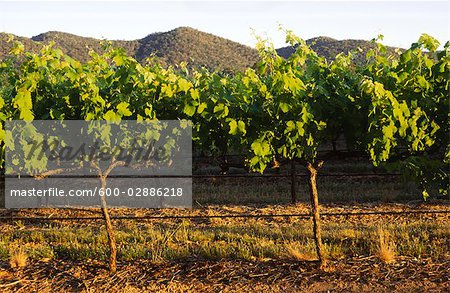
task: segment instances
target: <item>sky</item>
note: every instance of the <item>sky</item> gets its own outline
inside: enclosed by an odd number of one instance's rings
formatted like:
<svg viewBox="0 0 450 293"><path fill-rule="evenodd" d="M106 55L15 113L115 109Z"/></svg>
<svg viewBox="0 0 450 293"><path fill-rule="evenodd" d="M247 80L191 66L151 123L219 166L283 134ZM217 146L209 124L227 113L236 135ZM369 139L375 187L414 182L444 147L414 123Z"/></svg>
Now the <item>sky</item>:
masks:
<svg viewBox="0 0 450 293"><path fill-rule="evenodd" d="M0 31L28 37L49 31L61 31L89 37L128 40L142 38L151 33L168 31L181 26L187 26L227 38L253 47L256 42L253 32L258 35L269 37L277 48L284 45L284 34L279 31L279 25L291 30L297 35L305 39L320 36L326 36L338 39L364 39L369 40L380 34L384 35L384 44L401 47L409 47L411 43L416 41L422 33L428 33L444 43L450 39L450 1L351 1L347 2L339 1L210 1L136 1L103 1L97 2L79 1L75 2L65 1L0 1Z"/></svg>

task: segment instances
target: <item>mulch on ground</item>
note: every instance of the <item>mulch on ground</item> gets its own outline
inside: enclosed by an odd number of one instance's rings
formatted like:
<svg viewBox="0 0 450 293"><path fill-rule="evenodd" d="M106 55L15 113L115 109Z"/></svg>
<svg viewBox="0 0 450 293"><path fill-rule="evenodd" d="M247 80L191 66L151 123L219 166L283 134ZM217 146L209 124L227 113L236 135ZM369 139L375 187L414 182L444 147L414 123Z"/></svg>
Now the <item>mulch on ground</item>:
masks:
<svg viewBox="0 0 450 293"><path fill-rule="evenodd" d="M394 264L386 264L373 257L361 257L332 262L321 268L314 262L299 262L274 260L262 261L223 260L216 261L194 260L180 260L175 262L157 263L142 261L127 263L120 263L117 274L110 276L105 265L94 261L81 263L58 261L29 263L24 269L12 270L7 262L0 262L0 291L21 292L39 291L46 292L88 291L93 292L109 291L122 292L140 292L144 291L179 292L193 291L200 292L223 292L239 290L243 292L258 292L277 291L294 292L298 291L319 292L333 291L342 292L354 291L365 292L450 292L450 259L437 261L407 257L398 257Z"/></svg>

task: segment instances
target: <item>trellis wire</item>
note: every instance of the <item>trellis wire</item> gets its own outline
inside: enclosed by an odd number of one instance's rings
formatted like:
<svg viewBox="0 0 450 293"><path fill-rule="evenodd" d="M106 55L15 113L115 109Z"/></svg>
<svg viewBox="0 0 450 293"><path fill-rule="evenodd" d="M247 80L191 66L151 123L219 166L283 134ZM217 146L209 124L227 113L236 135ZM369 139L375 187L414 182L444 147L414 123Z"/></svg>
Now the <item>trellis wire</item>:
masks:
<svg viewBox="0 0 450 293"><path fill-rule="evenodd" d="M221 219L230 218L274 218L281 217L290 218L294 217L301 218L309 218L312 216L306 213L298 214L294 214L243 214L235 215L237 214L227 215L160 215L162 216L152 215L134 216L130 215L118 216L112 216L111 219L116 220L167 220L172 219L176 220L181 219L212 219L217 218ZM431 214L450 214L450 210L416 210L412 211L375 211L363 212L325 213L321 213L321 217L337 217L362 216L385 215ZM102 216L94 217L42 217L2 216L0 218L0 222L17 221L37 221L41 222L52 221L76 221L103 220Z"/></svg>

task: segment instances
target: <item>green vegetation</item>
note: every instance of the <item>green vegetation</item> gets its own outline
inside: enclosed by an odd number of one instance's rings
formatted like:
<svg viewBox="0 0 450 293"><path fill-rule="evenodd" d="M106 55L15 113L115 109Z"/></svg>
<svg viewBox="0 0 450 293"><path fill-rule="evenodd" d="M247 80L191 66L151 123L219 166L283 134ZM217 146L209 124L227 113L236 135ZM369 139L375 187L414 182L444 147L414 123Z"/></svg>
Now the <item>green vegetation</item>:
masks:
<svg viewBox="0 0 450 293"><path fill-rule="evenodd" d="M195 151L221 157L232 152L244 153L248 169L262 173L281 164L291 163L293 170L296 162L304 165L309 175L310 196L313 209L314 234L319 260L325 259L326 246L321 244L318 204L317 173L330 154L322 155L317 152L323 146L343 138L348 149L367 153L371 163L375 165L386 164L405 173L410 173L419 183L425 198L432 192L446 194L449 188L448 167L450 153L448 132L450 71L450 42L432 59L424 50L434 53L439 45L438 41L424 33L408 50L391 55L381 43L374 43L374 49L367 51L364 64L354 58L356 53L340 54L330 61L318 55L306 42L287 31L286 40L296 50L287 59L280 57L274 47L265 40L258 42L259 62L241 73L226 74L219 68L214 73L205 68L192 71L182 62L177 68L161 66L158 62L149 62L143 65L120 49L107 45L103 53L91 52L89 61L81 63L49 45L44 46L38 54L25 51L22 43L14 42L10 57L0 64L1 120L68 119L119 121L123 119L139 120L192 119ZM8 133L0 132L0 142L9 143Z"/></svg>

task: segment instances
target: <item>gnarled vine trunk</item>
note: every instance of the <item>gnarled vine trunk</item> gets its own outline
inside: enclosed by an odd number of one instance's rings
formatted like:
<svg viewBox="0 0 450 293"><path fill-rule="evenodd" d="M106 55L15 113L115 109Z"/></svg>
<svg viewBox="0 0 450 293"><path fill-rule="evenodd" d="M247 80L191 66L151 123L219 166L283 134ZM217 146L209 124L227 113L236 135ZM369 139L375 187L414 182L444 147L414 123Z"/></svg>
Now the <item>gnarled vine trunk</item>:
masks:
<svg viewBox="0 0 450 293"><path fill-rule="evenodd" d="M320 264L324 266L326 259L325 261L324 249L321 236L321 229L319 207L318 199L317 182L316 183L318 169L322 166L323 162L321 161L315 165L309 162L305 165L309 173L309 182L311 207L313 220L313 229L314 237L316 248L317 256Z"/></svg>
<svg viewBox="0 0 450 293"><path fill-rule="evenodd" d="M103 191L103 196L101 196L101 209L104 220L108 238L108 243L110 252L109 257L109 270L111 274L115 273L117 269L117 250L114 230L112 224L107 207L105 195L106 189L106 176L102 175L101 178L101 183Z"/></svg>
<svg viewBox="0 0 450 293"><path fill-rule="evenodd" d="M103 172L99 165L95 162L91 162L91 166L97 169L101 182L101 187L104 194L100 196L101 200L101 209L104 220L108 238L109 253L109 270L112 275L117 271L117 249L114 230L112 224L109 214L107 206L106 197L106 190L107 184L106 180L111 171L116 167L126 164L122 161L117 161L116 162L114 158L111 163L107 169Z"/></svg>

